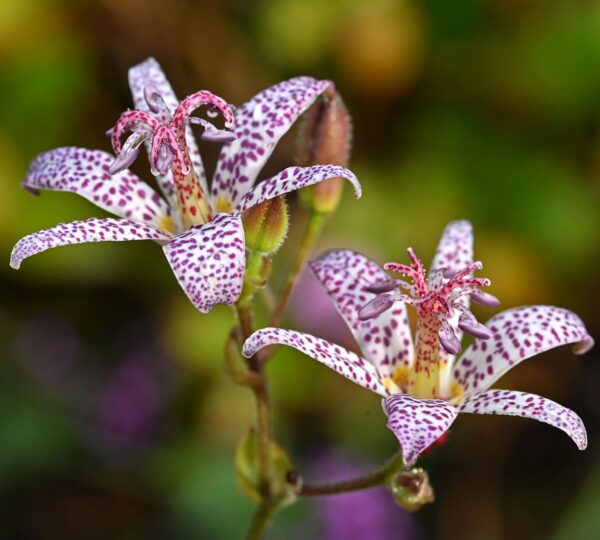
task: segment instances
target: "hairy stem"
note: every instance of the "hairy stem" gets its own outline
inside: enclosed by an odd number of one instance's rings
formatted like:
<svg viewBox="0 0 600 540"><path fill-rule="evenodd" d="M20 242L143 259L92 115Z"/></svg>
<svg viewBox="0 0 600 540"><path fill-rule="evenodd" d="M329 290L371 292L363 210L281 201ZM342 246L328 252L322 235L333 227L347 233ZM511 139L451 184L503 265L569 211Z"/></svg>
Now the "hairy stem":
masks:
<svg viewBox="0 0 600 540"><path fill-rule="evenodd" d="M301 484L296 491L296 495L305 497L333 495L375 487L384 483L390 474L398 469L403 464L401 451L399 451L383 466L368 474L350 479L338 482L318 484Z"/></svg>
<svg viewBox="0 0 600 540"><path fill-rule="evenodd" d="M269 326L279 326L282 320L286 310L289 298L297 280L298 276L323 228L327 215L313 210L310 215L303 239L290 272L279 297L277 304L272 314L270 321Z"/></svg>

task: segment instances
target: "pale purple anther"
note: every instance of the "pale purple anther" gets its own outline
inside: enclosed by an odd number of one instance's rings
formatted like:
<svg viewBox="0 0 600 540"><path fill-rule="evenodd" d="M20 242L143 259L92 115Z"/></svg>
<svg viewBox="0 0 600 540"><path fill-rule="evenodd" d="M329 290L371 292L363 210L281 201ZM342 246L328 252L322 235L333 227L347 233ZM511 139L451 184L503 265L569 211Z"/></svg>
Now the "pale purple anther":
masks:
<svg viewBox="0 0 600 540"><path fill-rule="evenodd" d="M200 125L204 128L204 130L199 139L209 142L229 143L235 140L236 136L234 132L229 130L216 128L213 124L202 118L196 117L189 117L188 122Z"/></svg>
<svg viewBox="0 0 600 540"><path fill-rule="evenodd" d="M491 294L480 290L476 290L469 295L471 299L478 304L488 307L497 307L501 304L500 300Z"/></svg>
<svg viewBox="0 0 600 540"><path fill-rule="evenodd" d="M390 296L386 294L381 294L373 299L361 308L358 314L358 320L365 321L377 317L392 307L394 303L394 299Z"/></svg>
<svg viewBox="0 0 600 540"><path fill-rule="evenodd" d="M379 281L374 282L363 288L364 291L376 294L380 294L390 292L398 287L397 281L392 279L387 280Z"/></svg>
<svg viewBox="0 0 600 540"><path fill-rule="evenodd" d="M170 169L174 158L172 150L170 149L168 145L163 143L161 146L156 159L155 166L158 173L162 175L166 174Z"/></svg>
<svg viewBox="0 0 600 540"><path fill-rule="evenodd" d="M441 321L441 325L438 334L439 342L446 352L450 354L454 355L458 354L461 350L461 345L459 340L456 334L448 322L445 318L440 317Z"/></svg>
<svg viewBox="0 0 600 540"><path fill-rule="evenodd" d="M471 315L466 313L462 313L459 318L458 327L465 332L475 337L482 339L488 339L492 337L492 332L484 325L480 323Z"/></svg>
<svg viewBox="0 0 600 540"><path fill-rule="evenodd" d="M147 134L143 133L134 133L129 136L119 154L115 158L108 170L109 174L114 175L129 168L129 166L137 159L139 152L139 148L146 138Z"/></svg>

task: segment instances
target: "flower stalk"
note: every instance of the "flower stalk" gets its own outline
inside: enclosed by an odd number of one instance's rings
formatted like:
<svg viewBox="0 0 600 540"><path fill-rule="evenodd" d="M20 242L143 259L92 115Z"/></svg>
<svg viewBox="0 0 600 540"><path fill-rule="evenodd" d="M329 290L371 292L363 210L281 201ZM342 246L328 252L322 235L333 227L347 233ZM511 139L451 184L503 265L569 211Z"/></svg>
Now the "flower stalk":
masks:
<svg viewBox="0 0 600 540"><path fill-rule="evenodd" d="M387 482L390 477L403 469L402 452L398 451L381 467L367 474L350 479L337 482L318 484L306 484L298 480L297 483L296 495L303 497L328 496L371 488L380 486Z"/></svg>

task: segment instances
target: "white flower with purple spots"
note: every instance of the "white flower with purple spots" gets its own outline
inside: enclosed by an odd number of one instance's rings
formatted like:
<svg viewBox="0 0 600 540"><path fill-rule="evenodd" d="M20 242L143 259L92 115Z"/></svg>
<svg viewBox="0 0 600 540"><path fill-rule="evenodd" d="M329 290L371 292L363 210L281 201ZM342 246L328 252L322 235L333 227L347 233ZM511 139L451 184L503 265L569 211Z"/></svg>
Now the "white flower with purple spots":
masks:
<svg viewBox="0 0 600 540"><path fill-rule="evenodd" d="M481 264L472 262L473 245L472 228L469 222L459 221L448 224L435 256L428 279L421 263L409 248L411 265L388 263L386 269L400 272L412 282L392 279L375 263L360 254L347 250L329 252L311 264L312 270L327 292L357 340L364 357L313 336L290 330L267 328L257 331L245 342L244 353L248 358L264 347L274 344L284 344L295 348L324 364L356 383L382 396L389 427L400 441L406 466L412 465L421 453L445 433L460 412L470 413L514 415L546 422L566 432L582 451L587 445L586 431L580 418L572 411L544 397L517 391L489 389L504 373L525 359L560 345L575 344L574 352L581 355L592 347L593 340L577 315L565 309L548 306L528 306L507 310L493 317L486 325L480 324L469 310L470 299L485 305L498 305L496 298L478 288L489 285L489 280L472 276L473 271L481 268ZM412 305L418 315L414 341L407 317L406 304ZM463 331L476 338L462 355L458 356Z"/></svg>
<svg viewBox="0 0 600 540"><path fill-rule="evenodd" d="M40 155L31 164L23 187L36 194L41 189L75 192L121 219L103 218L64 224L32 234L20 240L12 251L10 265L17 269L25 258L57 246L101 241L152 240L160 243L181 286L197 309L206 313L216 304L233 304L238 298L242 288L245 270L245 243L241 214L257 204L295 190L335 177L343 177L353 184L357 199L361 194L361 188L354 174L345 168L330 165L288 168L253 187L259 173L278 141L289 129L295 121L333 83L306 77L297 77L276 85L262 92L235 111L222 99L206 91L200 91L179 102L158 63L151 58L129 70L129 82L137 109L125 111L110 133L116 157L102 151L71 147L59 148ZM224 142L209 192L203 165L189 123L199 124L203 127L202 140ZM162 192L163 197L126 168L137 158L141 143L146 144L153 173ZM202 106L206 107L208 117L223 116L226 129L219 129L207 120L191 116L192 111ZM125 132L132 132L122 144L121 139Z"/></svg>

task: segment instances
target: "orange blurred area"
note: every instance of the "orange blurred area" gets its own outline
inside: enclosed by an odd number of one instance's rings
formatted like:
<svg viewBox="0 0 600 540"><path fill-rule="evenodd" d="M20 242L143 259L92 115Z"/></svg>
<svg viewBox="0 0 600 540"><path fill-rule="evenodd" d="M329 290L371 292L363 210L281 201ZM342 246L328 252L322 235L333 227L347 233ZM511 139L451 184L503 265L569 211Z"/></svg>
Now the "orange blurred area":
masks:
<svg viewBox="0 0 600 540"><path fill-rule="evenodd" d="M327 223L312 257L329 248L353 248L380 262L405 261L409 245L428 262L447 221L463 218L474 222L475 253L504 308L533 303L559 305L579 313L593 336L600 336L600 3L587 1L373 0L135 1L6 0L0 3L0 252L5 262L0 278L0 538L46 539L242 538L254 505L237 488L233 468L234 448L254 421L252 394L233 385L223 372L223 345L235 323L232 310L221 305L205 316L196 311L181 291L156 244L139 242L85 245L53 250L26 261L18 273L7 266L11 247L25 234L63 222L106 214L75 194L45 192L36 198L20 187L30 161L41 152L68 144L111 151L105 132L131 104L126 69L147 57L157 57L180 97L207 88L237 106L268 86L301 73L334 81L353 118L354 138L350 167L361 180L365 196L357 202L346 187L339 209ZM436 502L415 514L377 504L377 522L395 524L372 539L518 539L589 540L600 537L600 405L597 388L600 372L597 349L579 358L563 347L530 360L502 379L497 386L539 393L576 410L588 427L589 447L583 454L558 430L523 419L465 415L451 430L448 442L422 460L436 492ZM293 350L281 348L269 366L276 436L298 467L318 481L322 462L377 467L396 449L378 399ZM284 326L316 333L357 350L336 312L312 312L318 290L302 278ZM269 538L319 538L334 540L325 504L303 501L280 515ZM289 238L273 261L272 290L279 291L293 260L307 215L291 194ZM295 162L295 128L281 142L258 179L263 179ZM218 148L205 142L200 147L209 172L215 165ZM375 501L368 496L342 511L351 515ZM151 179L148 165L140 158L132 168L143 178ZM484 322L495 310L480 307L476 316ZM261 300L256 317L265 319Z"/></svg>

